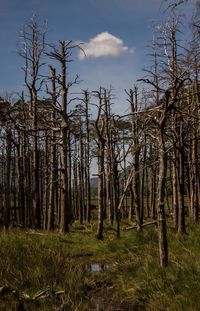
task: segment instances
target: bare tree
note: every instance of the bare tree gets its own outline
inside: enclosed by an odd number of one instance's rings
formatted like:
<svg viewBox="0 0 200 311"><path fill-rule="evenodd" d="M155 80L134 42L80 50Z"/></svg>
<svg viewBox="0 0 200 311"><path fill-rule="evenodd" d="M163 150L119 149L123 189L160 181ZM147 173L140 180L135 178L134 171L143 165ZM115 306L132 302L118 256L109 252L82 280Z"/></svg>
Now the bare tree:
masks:
<svg viewBox="0 0 200 311"><path fill-rule="evenodd" d="M30 103L30 112L32 119L32 126L34 133L32 139L32 148L33 156L32 154L33 176L33 204L35 217L34 218L35 227L39 228L41 225L41 206L39 188L39 163L38 140L38 116L37 109L38 93L42 86L42 79L40 79L40 70L43 65L42 60L45 48L45 38L47 30L46 22L41 28L35 15L33 15L29 22L26 23L21 31L20 35L20 39L19 54L24 60L24 65L23 69L24 73L25 83L28 91Z"/></svg>

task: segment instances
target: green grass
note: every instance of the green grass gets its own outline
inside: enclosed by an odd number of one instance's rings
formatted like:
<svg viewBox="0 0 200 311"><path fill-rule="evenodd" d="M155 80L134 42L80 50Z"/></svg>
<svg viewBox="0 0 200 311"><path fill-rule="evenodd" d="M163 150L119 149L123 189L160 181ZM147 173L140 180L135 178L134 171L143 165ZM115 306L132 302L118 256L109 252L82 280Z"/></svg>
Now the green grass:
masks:
<svg viewBox="0 0 200 311"><path fill-rule="evenodd" d="M81 226L77 223L73 227L71 233L64 235L56 233L40 235L25 231L16 230L0 233L0 286L7 285L16 291L16 295L8 294L0 298L0 311L20 310L19 305L19 293L23 292L32 297L38 292L49 287L53 291L65 290L65 294L58 298L54 296L39 300L22 302L24 310L81 310L97 310L98 305L103 310L110 310L116 306L120 306L122 310L129 306L131 310L153 310L185 311L200 310L200 225L189 227L185 236L176 235L172 228L168 229L169 245L169 267L164 269L159 267L159 261L157 248L157 232L154 226L146 227L140 234L133 230L126 231L122 230L120 239L116 239L114 230L105 226L104 241L97 241L95 237L96 223L89 226ZM93 263L108 264L107 269L97 272L91 272L90 265Z"/></svg>

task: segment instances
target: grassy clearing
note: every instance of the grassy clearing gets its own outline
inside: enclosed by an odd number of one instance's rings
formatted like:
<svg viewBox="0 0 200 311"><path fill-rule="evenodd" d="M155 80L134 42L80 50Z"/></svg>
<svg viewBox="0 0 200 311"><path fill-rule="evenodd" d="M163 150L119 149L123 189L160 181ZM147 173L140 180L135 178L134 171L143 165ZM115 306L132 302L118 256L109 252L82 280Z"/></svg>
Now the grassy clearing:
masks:
<svg viewBox="0 0 200 311"><path fill-rule="evenodd" d="M97 310L99 305L99 310L116 310L120 305L121 310L168 310L172 311L185 310L200 310L200 300L199 296L200 284L200 229L198 225L188 229L187 235L180 237L174 233L172 229L168 229L170 257L170 265L166 270L158 267L157 236L156 227L146 227L141 234L133 230L123 231L120 239L115 239L115 230L106 227L104 241L96 241L95 236L95 224L88 227L75 225L70 234L62 235L56 233L41 235L25 231L16 230L0 233L0 286L6 285L15 290L16 295L7 294L0 298L0 311L25 310ZM59 297L51 296L47 298L20 302L20 293L24 293L32 297L38 292L48 288L52 291L64 290L65 294ZM96 272L91 272L91 264L106 264L106 268Z"/></svg>

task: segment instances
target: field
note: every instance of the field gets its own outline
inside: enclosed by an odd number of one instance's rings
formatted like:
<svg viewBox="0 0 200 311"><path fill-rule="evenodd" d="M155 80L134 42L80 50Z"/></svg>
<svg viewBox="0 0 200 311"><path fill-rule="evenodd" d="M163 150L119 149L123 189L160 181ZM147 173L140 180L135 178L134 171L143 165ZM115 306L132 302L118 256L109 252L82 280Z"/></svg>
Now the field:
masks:
<svg viewBox="0 0 200 311"><path fill-rule="evenodd" d="M1 231L0 236L0 311L25 310L110 310L168 310L172 311L179 310L200 310L200 299L199 295L200 285L200 226L189 227L186 235L179 237L174 231L172 227L168 226L169 243L169 255L170 263L168 268L160 269L157 248L157 230L155 226L145 227L142 233L138 233L134 230L125 230L128 224L124 224L120 239L117 239L115 229L104 226L105 237L103 241L97 241L95 237L96 225L82 226L75 224L69 234L63 235L56 233L50 234L24 230Z"/></svg>

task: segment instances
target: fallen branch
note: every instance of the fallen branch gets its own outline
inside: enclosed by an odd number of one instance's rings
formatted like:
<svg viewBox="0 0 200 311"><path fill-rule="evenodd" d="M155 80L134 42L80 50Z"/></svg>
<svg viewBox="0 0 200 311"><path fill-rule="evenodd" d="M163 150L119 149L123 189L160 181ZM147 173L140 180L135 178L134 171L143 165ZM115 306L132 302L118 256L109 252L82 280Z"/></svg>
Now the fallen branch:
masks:
<svg viewBox="0 0 200 311"><path fill-rule="evenodd" d="M23 301L27 301L27 300L31 301L35 301L41 299L49 298L54 296L58 298L59 297L62 295L64 295L65 291L64 290L56 291L56 292L52 289L49 286L47 289L40 291L34 295L32 297L22 291L19 291L14 289L7 286L3 286L1 287L0 288L0 297L2 297L9 293L10 293L22 302Z"/></svg>
<svg viewBox="0 0 200 311"><path fill-rule="evenodd" d="M143 227L154 224L157 224L157 221L150 221L152 222L143 223L142 226ZM137 228L137 224L132 225L134 226L130 226L124 229L127 230L136 229Z"/></svg>
<svg viewBox="0 0 200 311"><path fill-rule="evenodd" d="M47 288L47 289L40 291L34 295L32 299L34 300L47 298L51 296L53 293L50 289L51 288Z"/></svg>
<svg viewBox="0 0 200 311"><path fill-rule="evenodd" d="M35 230L29 230L31 231L27 231L26 234L30 234L34 235L45 236L49 234L33 231Z"/></svg>
<svg viewBox="0 0 200 311"><path fill-rule="evenodd" d="M60 290L60 291L55 292L55 296L58 297L65 294L65 291L64 290Z"/></svg>

